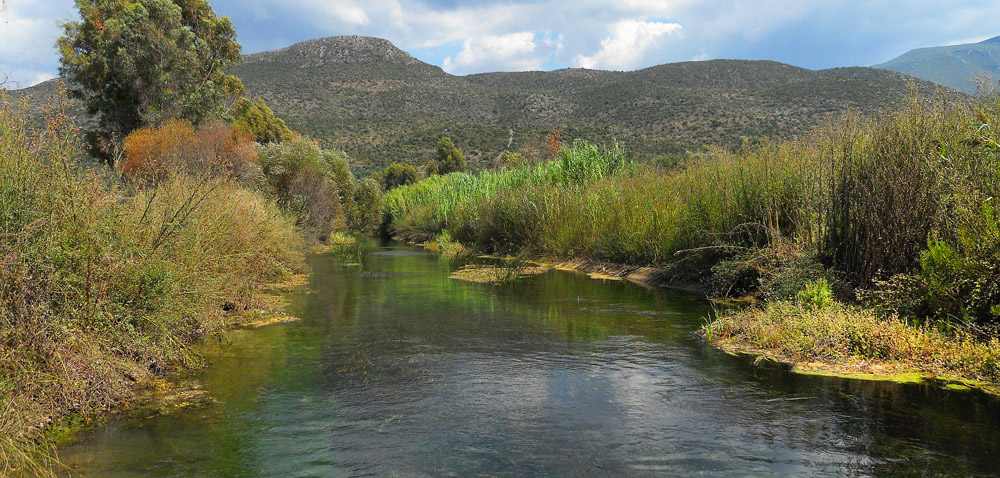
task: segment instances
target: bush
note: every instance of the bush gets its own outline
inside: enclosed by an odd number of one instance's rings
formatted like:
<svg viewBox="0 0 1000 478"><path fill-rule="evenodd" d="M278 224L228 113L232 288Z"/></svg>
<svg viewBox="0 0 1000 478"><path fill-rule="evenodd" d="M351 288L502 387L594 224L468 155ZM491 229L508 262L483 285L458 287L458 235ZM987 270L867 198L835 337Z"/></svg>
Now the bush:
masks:
<svg viewBox="0 0 1000 478"><path fill-rule="evenodd" d="M433 166L433 173L442 175L457 172L464 172L466 169L466 165L463 152L455 146L450 138L446 137L442 137L437 144L437 159Z"/></svg>
<svg viewBox="0 0 1000 478"><path fill-rule="evenodd" d="M382 172L381 183L386 191L402 186L408 185L417 181L418 177L416 169L411 165L405 165L398 163L392 163Z"/></svg>
<svg viewBox="0 0 1000 478"><path fill-rule="evenodd" d="M815 252L800 243L795 243L785 240L776 240L763 247L742 249L720 260L712 269L712 293L724 297L729 297L753 294L762 299L773 300L792 300L811 282L822 280L832 283L828 273L817 259ZM729 252L723 249L722 253Z"/></svg>
<svg viewBox="0 0 1000 478"><path fill-rule="evenodd" d="M833 302L833 294L829 284L826 279L820 279L806 283L804 289L797 294L797 300L800 306L809 311L821 310L830 306Z"/></svg>
<svg viewBox="0 0 1000 478"><path fill-rule="evenodd" d="M208 176L225 176L233 178L249 186L260 186L261 172L253 140L248 134L232 129L220 121L208 123L196 129L185 121L167 121L162 126L141 128L124 139L124 159L119 167L122 174L134 181L145 183L156 183L176 174L188 174Z"/></svg>
<svg viewBox="0 0 1000 478"><path fill-rule="evenodd" d="M247 133L258 143L264 144L271 143L279 143L289 141L294 137L294 133L288 128L283 120L277 117L271 109L259 97L255 102L246 98L240 98L233 107L233 118L232 125L234 129Z"/></svg>
<svg viewBox="0 0 1000 478"><path fill-rule="evenodd" d="M379 227L382 219L382 215L380 209L383 196L382 186L375 180L371 178L366 178L355 185L352 199L354 206L352 210L354 212L346 218L353 229L367 233L375 233Z"/></svg>
<svg viewBox="0 0 1000 478"><path fill-rule="evenodd" d="M270 191L282 206L295 215L297 224L309 229L321 237L328 235L334 228L333 220L341 211L341 194L333 177L333 167L334 155L321 149L316 143L305 138L299 137L285 143L273 143L262 146L259 153L263 172L270 187Z"/></svg>

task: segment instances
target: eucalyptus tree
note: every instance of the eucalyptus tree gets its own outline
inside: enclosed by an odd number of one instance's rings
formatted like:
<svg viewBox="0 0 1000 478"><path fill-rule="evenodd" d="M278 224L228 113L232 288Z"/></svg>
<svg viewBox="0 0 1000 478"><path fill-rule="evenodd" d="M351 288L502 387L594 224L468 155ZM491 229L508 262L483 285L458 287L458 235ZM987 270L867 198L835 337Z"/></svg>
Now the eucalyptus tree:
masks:
<svg viewBox="0 0 1000 478"><path fill-rule="evenodd" d="M75 0L81 18L64 23L64 35L57 42L61 57L60 73L68 81L71 95L83 100L90 114L98 116L98 137L100 146L114 144L136 129L170 119L185 119L196 124L207 118L216 117L243 91L240 79L226 73L226 69L240 59L240 48L231 21L226 17L217 17L207 0Z"/></svg>

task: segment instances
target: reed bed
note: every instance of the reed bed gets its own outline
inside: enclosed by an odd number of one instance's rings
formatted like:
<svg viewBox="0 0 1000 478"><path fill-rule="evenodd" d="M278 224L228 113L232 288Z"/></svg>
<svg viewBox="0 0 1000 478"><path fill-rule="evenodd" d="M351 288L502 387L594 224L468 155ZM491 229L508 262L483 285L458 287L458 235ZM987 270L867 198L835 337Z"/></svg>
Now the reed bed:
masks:
<svg viewBox="0 0 1000 478"><path fill-rule="evenodd" d="M793 244L855 287L866 287L897 274L915 272L932 236L953 242L961 235L959 223L990 223L980 217L982 206L999 192L995 154L1000 113L996 100L984 100L974 105L944 99L928 100L914 99L907 107L868 118L849 115L795 141L780 144L766 143L753 149L736 152L717 150L691 161L681 170L662 171L627 163L624 152L581 143L561 151L558 159L536 165L472 175L436 176L391 192L384 203L384 230L404 238L429 238L445 232L460 242L487 252L529 252L644 265L672 264L694 250L715 251L707 257L716 262L737 254L781 244Z"/></svg>

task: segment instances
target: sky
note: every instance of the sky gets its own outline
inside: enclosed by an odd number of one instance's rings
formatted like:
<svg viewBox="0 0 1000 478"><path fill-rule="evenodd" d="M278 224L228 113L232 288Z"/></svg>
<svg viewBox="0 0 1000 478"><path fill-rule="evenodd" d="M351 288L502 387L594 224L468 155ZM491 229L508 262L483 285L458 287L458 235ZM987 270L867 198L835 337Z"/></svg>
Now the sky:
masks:
<svg viewBox="0 0 1000 478"><path fill-rule="evenodd" d="M356 34L384 37L421 60L458 75L490 71L550 70L571 67L613 70L633 70L670 62L717 59L773 60L811 69L871 65L884 62L913 48L974 42L1000 35L1000 0L929 0L892 1L812 0L545 0L541 1L485 0L213 0L212 5L217 14L231 17L245 54L279 48L305 40L329 36ZM28 86L58 75L58 56L54 44L61 31L60 22L76 17L73 0L0 0L6 4L0 11L0 69L14 86Z"/></svg>

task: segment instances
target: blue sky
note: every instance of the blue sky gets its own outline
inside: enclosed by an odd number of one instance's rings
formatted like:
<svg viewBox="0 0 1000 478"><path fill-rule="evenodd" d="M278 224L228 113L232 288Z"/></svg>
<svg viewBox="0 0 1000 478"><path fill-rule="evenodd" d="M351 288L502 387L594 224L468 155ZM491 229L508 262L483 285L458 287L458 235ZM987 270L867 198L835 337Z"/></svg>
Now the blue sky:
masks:
<svg viewBox="0 0 1000 478"><path fill-rule="evenodd" d="M916 47L973 42L1000 35L1000 1L926 0L901 1L727 0L617 0L546 0L533 2L508 0L444 1L400 0L213 0L215 12L232 18L245 53L278 48L311 38L358 33L386 38L420 59L458 75L488 71L547 70L568 67L632 70L669 62L725 58L774 60L813 69L881 63ZM75 16L72 0L6 0L6 8L0 12L0 70L23 87L56 76L59 61L53 45L60 31L58 22Z"/></svg>

